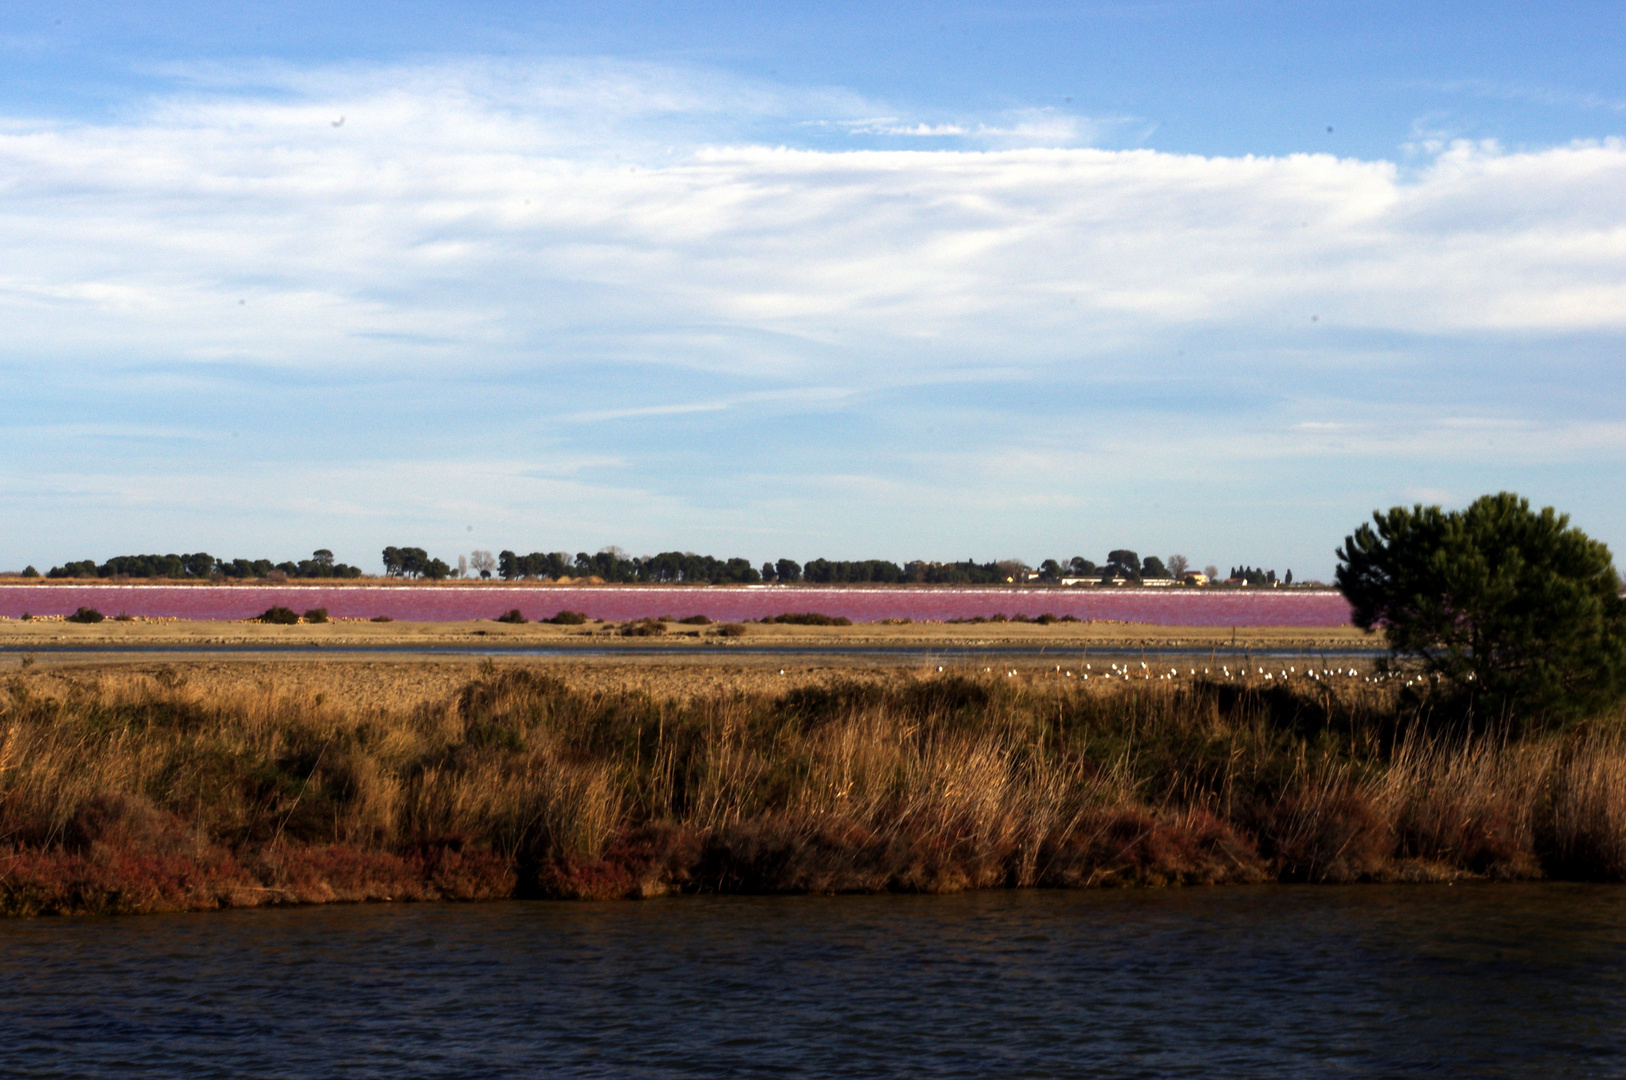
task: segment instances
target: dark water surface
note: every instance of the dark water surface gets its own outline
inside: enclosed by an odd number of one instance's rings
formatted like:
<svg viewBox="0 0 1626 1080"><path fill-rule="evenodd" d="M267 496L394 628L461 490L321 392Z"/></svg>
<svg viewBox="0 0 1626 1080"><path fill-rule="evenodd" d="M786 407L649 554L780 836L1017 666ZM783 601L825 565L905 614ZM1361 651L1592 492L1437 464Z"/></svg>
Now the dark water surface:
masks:
<svg viewBox="0 0 1626 1080"><path fill-rule="evenodd" d="M693 898L643 903L337 907L111 919L0 922L0 1075L26 1077L1058 1076L1073 1077L1608 1076L1626 1074L1626 888L1559 885L1461 887L1274 887L1176 891L987 893L953 897Z"/></svg>

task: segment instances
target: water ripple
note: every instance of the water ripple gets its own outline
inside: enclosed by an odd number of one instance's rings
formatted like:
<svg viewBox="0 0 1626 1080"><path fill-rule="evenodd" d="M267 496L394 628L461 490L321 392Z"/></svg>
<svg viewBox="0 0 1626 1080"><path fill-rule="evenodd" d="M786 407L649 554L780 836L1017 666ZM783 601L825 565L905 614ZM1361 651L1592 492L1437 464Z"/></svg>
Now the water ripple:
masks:
<svg viewBox="0 0 1626 1080"><path fill-rule="evenodd" d="M646 903L323 908L116 919L41 920L0 924L0 1072L19 1077L783 1077L968 1077L1463 1076L1598 1075L1623 1071L1626 891L1603 887L1544 885L1470 888L1266 888L1104 893L988 893L954 897L694 898Z"/></svg>

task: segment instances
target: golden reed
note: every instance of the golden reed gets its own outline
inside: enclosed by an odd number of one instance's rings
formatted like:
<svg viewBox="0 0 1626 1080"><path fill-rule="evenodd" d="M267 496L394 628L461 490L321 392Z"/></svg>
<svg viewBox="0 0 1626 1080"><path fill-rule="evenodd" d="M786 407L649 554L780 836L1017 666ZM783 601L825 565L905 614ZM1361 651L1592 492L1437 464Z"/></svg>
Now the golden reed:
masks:
<svg viewBox="0 0 1626 1080"><path fill-rule="evenodd" d="M952 672L805 683L769 694L729 689L671 698L591 679L567 682L540 667L486 665L452 696L428 702L357 702L265 681L245 690L192 685L184 672L109 674L52 684L14 676L0 696L0 913L142 912L277 903L529 896L603 898L686 892L950 891L977 888L1485 878L1626 880L1626 742L1602 724L1526 742L1430 726L1425 708L1388 687L1170 682L1111 683Z"/></svg>

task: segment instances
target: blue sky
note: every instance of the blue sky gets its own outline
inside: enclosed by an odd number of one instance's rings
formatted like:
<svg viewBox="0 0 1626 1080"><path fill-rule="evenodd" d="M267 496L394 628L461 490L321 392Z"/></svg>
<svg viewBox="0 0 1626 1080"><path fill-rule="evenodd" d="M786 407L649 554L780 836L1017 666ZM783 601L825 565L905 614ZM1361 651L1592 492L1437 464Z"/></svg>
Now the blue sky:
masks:
<svg viewBox="0 0 1626 1080"><path fill-rule="evenodd" d="M1626 328L1626 12L1612 6L1180 4L927 5L85 4L0 6L0 455L0 567L149 550L299 558L318 544L374 569L383 544L416 544L449 558L474 548L684 550L753 557L1099 558L1114 547L1328 577L1340 537L1375 507L1512 489L1559 508L1615 548L1626 542L1626 415L1620 359Z"/></svg>

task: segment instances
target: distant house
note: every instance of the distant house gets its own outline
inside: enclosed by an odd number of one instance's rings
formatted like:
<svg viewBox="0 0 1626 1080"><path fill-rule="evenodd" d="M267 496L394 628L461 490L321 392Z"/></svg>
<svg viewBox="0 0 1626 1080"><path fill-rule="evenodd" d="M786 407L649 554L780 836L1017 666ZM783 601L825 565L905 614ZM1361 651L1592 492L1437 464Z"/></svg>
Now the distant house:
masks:
<svg viewBox="0 0 1626 1080"><path fill-rule="evenodd" d="M1182 583L1195 586L1206 586L1210 582L1208 576L1204 573L1196 571L1187 571L1181 578Z"/></svg>

